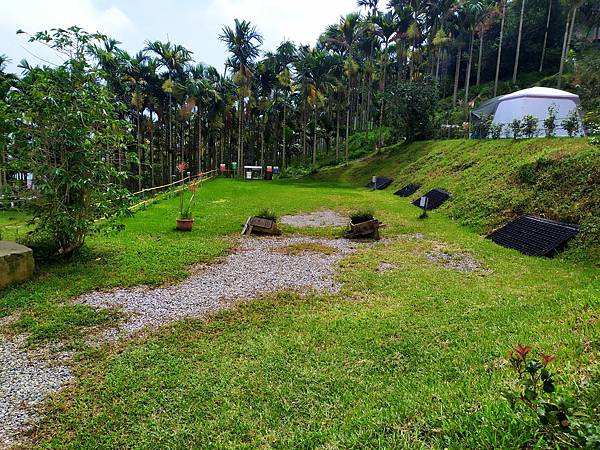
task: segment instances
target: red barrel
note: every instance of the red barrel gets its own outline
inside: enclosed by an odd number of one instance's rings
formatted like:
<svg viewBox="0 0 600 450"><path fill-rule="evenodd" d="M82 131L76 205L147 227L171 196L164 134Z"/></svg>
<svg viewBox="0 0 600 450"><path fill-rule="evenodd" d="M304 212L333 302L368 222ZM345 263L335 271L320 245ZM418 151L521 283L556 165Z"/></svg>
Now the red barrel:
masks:
<svg viewBox="0 0 600 450"><path fill-rule="evenodd" d="M226 164L222 163L219 167L220 171L222 174L226 172Z"/></svg>
<svg viewBox="0 0 600 450"><path fill-rule="evenodd" d="M273 167L271 166L267 166L266 171L268 173L272 173L273 171Z"/></svg>

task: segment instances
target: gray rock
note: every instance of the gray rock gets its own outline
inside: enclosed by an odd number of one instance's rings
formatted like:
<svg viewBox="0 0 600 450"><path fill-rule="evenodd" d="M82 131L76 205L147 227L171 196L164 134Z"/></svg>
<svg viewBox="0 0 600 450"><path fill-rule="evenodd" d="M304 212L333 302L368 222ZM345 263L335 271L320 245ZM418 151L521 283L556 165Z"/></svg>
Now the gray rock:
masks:
<svg viewBox="0 0 600 450"><path fill-rule="evenodd" d="M34 267L33 251L27 247L8 241L0 241L0 290L10 285L28 280L33 275Z"/></svg>

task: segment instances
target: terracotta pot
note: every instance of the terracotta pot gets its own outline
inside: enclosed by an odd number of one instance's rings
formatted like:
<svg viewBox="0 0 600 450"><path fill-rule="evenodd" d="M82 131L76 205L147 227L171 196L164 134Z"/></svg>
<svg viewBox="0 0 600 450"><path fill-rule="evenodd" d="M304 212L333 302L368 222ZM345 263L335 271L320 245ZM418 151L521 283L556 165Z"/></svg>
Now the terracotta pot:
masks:
<svg viewBox="0 0 600 450"><path fill-rule="evenodd" d="M176 226L177 230L184 231L191 231L194 221L194 219L177 219L176 222Z"/></svg>

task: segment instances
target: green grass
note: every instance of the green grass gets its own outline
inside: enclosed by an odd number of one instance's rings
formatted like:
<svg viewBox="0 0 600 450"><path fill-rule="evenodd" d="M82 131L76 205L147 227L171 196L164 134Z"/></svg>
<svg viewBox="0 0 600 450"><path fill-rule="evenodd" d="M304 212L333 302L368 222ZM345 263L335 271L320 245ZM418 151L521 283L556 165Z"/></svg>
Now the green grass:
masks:
<svg viewBox="0 0 600 450"><path fill-rule="evenodd" d="M300 296L286 292L238 306L208 319L182 321L142 339L77 352L75 369L80 381L45 403L47 415L35 433L36 445L45 448L254 448L258 447L345 448L543 448L545 442L532 415L516 416L499 392L510 377L504 358L511 347L521 342L558 355L556 365L561 387L597 380L600 345L600 269L590 261L530 258L500 247L447 217L448 210L432 212L427 220L418 220L420 210L387 192L354 187L373 167L360 165L328 175L346 181L250 182L219 180L203 186L193 233L183 234L173 231L178 199L166 199L126 220L125 232L90 237L83 255L60 264L40 266L32 282L1 292L0 313L20 313L19 329L32 333L33 342L62 339L71 340L87 328L118 320L113 312L99 313L69 304L69 298L94 289L172 282L183 279L191 265L223 255L233 245L229 236L239 232L246 217L265 207L280 215L332 207L343 214L368 207L385 224L384 238L423 232L424 240L399 238L360 251L340 263L337 277L345 284L340 294ZM469 252L486 270L463 274L429 262L425 254L436 246L450 254ZM380 175L395 175L404 165L385 155L375 158L381 169L398 164ZM600 408L599 390L584 389L589 409ZM341 228L301 230L305 235L340 236ZM424 144L413 147L418 154L439 156ZM397 268L383 273L377 270L383 260ZM398 157L408 162L416 157L399 151ZM287 233L299 233L298 229L283 227Z"/></svg>
<svg viewBox="0 0 600 450"><path fill-rule="evenodd" d="M165 199L123 221L126 230L91 236L80 254L63 262L39 263L33 281L2 291L0 298L0 317L19 311L20 318L15 324L16 330L29 332L31 341L70 340L78 337L81 328L110 321L113 317L86 307L69 305L66 300L94 290L133 286L141 284L152 285L175 282L186 277L191 266L196 263L209 261L226 253L232 245L230 235L239 232L247 217L266 207L280 215L306 208L317 209L324 200L329 204L358 204L348 189L331 189L324 194L314 195L319 190L317 185L309 186L287 184L284 190L279 183L231 183L225 180L217 180L202 188L196 212L196 221L192 232L183 234L175 230L175 221L178 211L178 198ZM2 212L1 220L8 222L16 214Z"/></svg>

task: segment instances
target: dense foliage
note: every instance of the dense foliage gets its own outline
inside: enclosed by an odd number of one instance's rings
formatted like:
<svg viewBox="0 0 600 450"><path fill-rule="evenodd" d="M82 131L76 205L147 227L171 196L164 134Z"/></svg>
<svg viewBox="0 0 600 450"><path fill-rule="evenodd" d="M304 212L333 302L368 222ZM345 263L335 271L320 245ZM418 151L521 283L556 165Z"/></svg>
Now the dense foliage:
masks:
<svg viewBox="0 0 600 450"><path fill-rule="evenodd" d="M170 181L178 161L188 161L192 172L214 169L221 163L239 162L238 171L246 163L288 166L290 162L315 165L322 155L332 153L337 161L349 158L348 138L355 133L396 125L402 118L397 116L398 108L389 108L386 98L405 81L422 83L430 79L438 84L440 97L451 96L450 107L460 107L462 116L454 118L455 124L461 125L470 104L497 92L520 87L522 73L536 71L550 75L560 71L563 75L547 82L556 85L568 80L575 68L573 56L592 35L600 19L594 0L567 2L556 0L450 0L437 2L392 0L387 3L377 0L360 1L356 4L361 10L344 16L325 30L313 47L284 42L273 51L262 52L262 35L250 22L236 20L233 26L225 26L219 37L229 50L225 77L215 68L194 62L192 53L183 46L169 42L150 42L136 54L128 54L114 39L106 38L90 47L90 62L102 77L114 103L124 107L119 117L129 121L132 140L126 149L111 160L118 169L130 171L128 187L136 191ZM14 170L6 166L7 150L2 150L2 178ZM384 146L385 136L380 132L371 149ZM594 87L583 74L580 81L588 91ZM490 92L481 91L486 82L494 87ZM137 161L125 157L127 152L137 154ZM28 82L27 70L21 83ZM587 69L594 77L594 66ZM513 80L508 84L498 83L503 80ZM1 71L3 80L9 75Z"/></svg>

